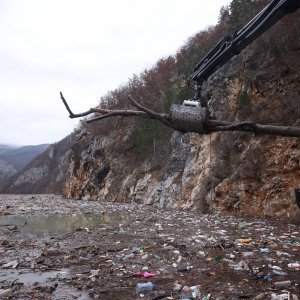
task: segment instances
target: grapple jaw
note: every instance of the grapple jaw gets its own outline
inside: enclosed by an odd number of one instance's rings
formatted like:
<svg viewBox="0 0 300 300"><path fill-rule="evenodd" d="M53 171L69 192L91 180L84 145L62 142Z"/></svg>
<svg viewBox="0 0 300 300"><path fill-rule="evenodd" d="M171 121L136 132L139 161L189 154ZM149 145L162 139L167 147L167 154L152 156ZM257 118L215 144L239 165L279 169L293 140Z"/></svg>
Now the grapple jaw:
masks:
<svg viewBox="0 0 300 300"><path fill-rule="evenodd" d="M205 126L210 118L210 114L208 109L199 105L192 106L188 105L184 105L172 104L170 112L170 121L173 127L177 130L181 132L190 132L203 133L207 133Z"/></svg>

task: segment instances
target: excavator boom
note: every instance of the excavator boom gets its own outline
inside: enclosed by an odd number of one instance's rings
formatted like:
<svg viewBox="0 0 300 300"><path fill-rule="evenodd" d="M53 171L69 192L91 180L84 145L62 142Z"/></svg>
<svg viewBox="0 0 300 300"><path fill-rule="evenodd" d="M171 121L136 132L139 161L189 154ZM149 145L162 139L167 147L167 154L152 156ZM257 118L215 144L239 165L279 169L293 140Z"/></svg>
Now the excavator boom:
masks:
<svg viewBox="0 0 300 300"><path fill-rule="evenodd" d="M196 83L196 98L200 98L201 86L204 81L231 58L239 53L247 46L286 15L295 11L300 8L300 0L273 0L245 26L232 37L227 36L220 40L212 50L194 67L193 72L188 79L188 82L195 81ZM200 106L205 106L202 102Z"/></svg>

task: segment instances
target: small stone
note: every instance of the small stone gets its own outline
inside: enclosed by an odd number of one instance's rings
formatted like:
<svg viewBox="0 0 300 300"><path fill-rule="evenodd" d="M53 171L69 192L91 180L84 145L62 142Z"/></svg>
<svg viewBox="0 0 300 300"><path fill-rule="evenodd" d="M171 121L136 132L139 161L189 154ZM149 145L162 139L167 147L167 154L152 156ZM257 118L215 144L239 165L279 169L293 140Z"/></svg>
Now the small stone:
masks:
<svg viewBox="0 0 300 300"><path fill-rule="evenodd" d="M92 277L98 276L99 274L99 270L98 269L96 270L90 270L91 276Z"/></svg>
<svg viewBox="0 0 300 300"><path fill-rule="evenodd" d="M182 256L180 256L182 255L178 256L177 263L180 263L182 260Z"/></svg>
<svg viewBox="0 0 300 300"><path fill-rule="evenodd" d="M186 266L182 267L178 267L177 269L177 272L185 272L189 271L194 267L190 266Z"/></svg>
<svg viewBox="0 0 300 300"><path fill-rule="evenodd" d="M16 268L18 265L19 264L18 261L14 260L16 261L12 261L8 263L2 265L3 268Z"/></svg>
<svg viewBox="0 0 300 300"><path fill-rule="evenodd" d="M12 290L10 289L0 289L0 296L3 297L9 296L12 292Z"/></svg>
<svg viewBox="0 0 300 300"><path fill-rule="evenodd" d="M3 242L2 240L0 244L4 246L8 246L10 244L8 240L3 240Z"/></svg>
<svg viewBox="0 0 300 300"><path fill-rule="evenodd" d="M176 292L180 292L182 290L183 286L180 284L176 283L175 285L174 283L173 291Z"/></svg>
<svg viewBox="0 0 300 300"><path fill-rule="evenodd" d="M266 299L266 297L265 293L261 293L254 298L256 300L262 300Z"/></svg>

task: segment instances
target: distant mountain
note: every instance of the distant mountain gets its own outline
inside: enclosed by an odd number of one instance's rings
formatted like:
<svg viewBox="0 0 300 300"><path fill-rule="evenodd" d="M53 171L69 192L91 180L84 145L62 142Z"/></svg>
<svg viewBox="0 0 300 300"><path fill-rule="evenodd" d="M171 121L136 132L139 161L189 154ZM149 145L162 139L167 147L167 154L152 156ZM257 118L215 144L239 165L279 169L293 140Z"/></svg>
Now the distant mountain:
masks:
<svg viewBox="0 0 300 300"><path fill-rule="evenodd" d="M5 147L5 144L2 150L2 154L0 154L0 159L7 161L10 164L15 167L18 172L20 170L26 165L35 157L46 150L49 146L51 144L40 144L42 145L30 146L25 146L17 148L14 148L10 146Z"/></svg>
<svg viewBox="0 0 300 300"><path fill-rule="evenodd" d="M3 144L0 144L0 182L13 175L19 171L25 166L34 158L46 150L49 146L49 144L45 144L34 146L24 146L20 147Z"/></svg>
<svg viewBox="0 0 300 300"><path fill-rule="evenodd" d="M15 150L13 149L19 148L14 146L4 144L0 144L0 155L4 154L10 151L11 150Z"/></svg>
<svg viewBox="0 0 300 300"><path fill-rule="evenodd" d="M9 157L11 163L20 166L21 164L20 157L27 158L32 154L36 153L35 157L24 167L13 175L0 182L0 193L30 194L33 193L62 193L62 189L68 167L70 150L74 142L75 134L71 134L59 142L49 145L40 145L30 149L31 145L17 149L5 157Z"/></svg>

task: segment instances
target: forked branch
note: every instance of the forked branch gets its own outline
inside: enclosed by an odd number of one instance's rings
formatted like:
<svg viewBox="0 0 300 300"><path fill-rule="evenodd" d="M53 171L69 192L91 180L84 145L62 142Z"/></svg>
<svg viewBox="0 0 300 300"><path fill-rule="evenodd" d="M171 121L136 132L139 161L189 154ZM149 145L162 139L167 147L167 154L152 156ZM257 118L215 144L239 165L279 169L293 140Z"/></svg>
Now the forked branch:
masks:
<svg viewBox="0 0 300 300"><path fill-rule="evenodd" d="M128 99L137 110L113 110L101 108L92 108L87 111L77 114L73 113L64 97L60 91L60 96L64 105L68 112L70 118L78 118L88 116L93 114L96 116L86 121L88 123L100 121L106 118L119 116L124 117L140 117L158 120L166 126L183 133L188 132L194 132L204 134L220 131L240 131L251 132L257 134L268 134L280 136L300 137L300 128L287 126L277 126L256 124L256 123L250 121L238 123L234 123L222 121L212 120L209 116L208 109L199 107L197 108L186 107L181 105L173 105L170 114L157 113L139 104L130 94Z"/></svg>
<svg viewBox="0 0 300 300"><path fill-rule="evenodd" d="M60 93L61 98L65 107L69 113L69 118L78 118L86 116L93 114L99 115L94 118L87 120L87 123L91 123L97 121L102 120L106 118L118 116L125 117L142 117L146 118L157 119L165 125L171 127L171 124L168 122L167 117L169 115L157 113L149 109L144 107L138 103L130 95L129 98L130 102L136 107L141 110L112 110L100 108L91 108L87 111L77 114L73 113L63 95L61 91Z"/></svg>
<svg viewBox="0 0 300 300"><path fill-rule="evenodd" d="M100 114L100 116L94 118L87 121L88 123L104 119L109 117L116 116L130 117L134 116L143 117L148 117L148 114L142 111L128 110L112 110L100 108L91 108L87 111L81 113L77 113L77 114L73 113L63 95L60 91L60 95L65 107L69 113L69 117L73 119L74 118L78 118L87 116L93 114Z"/></svg>

